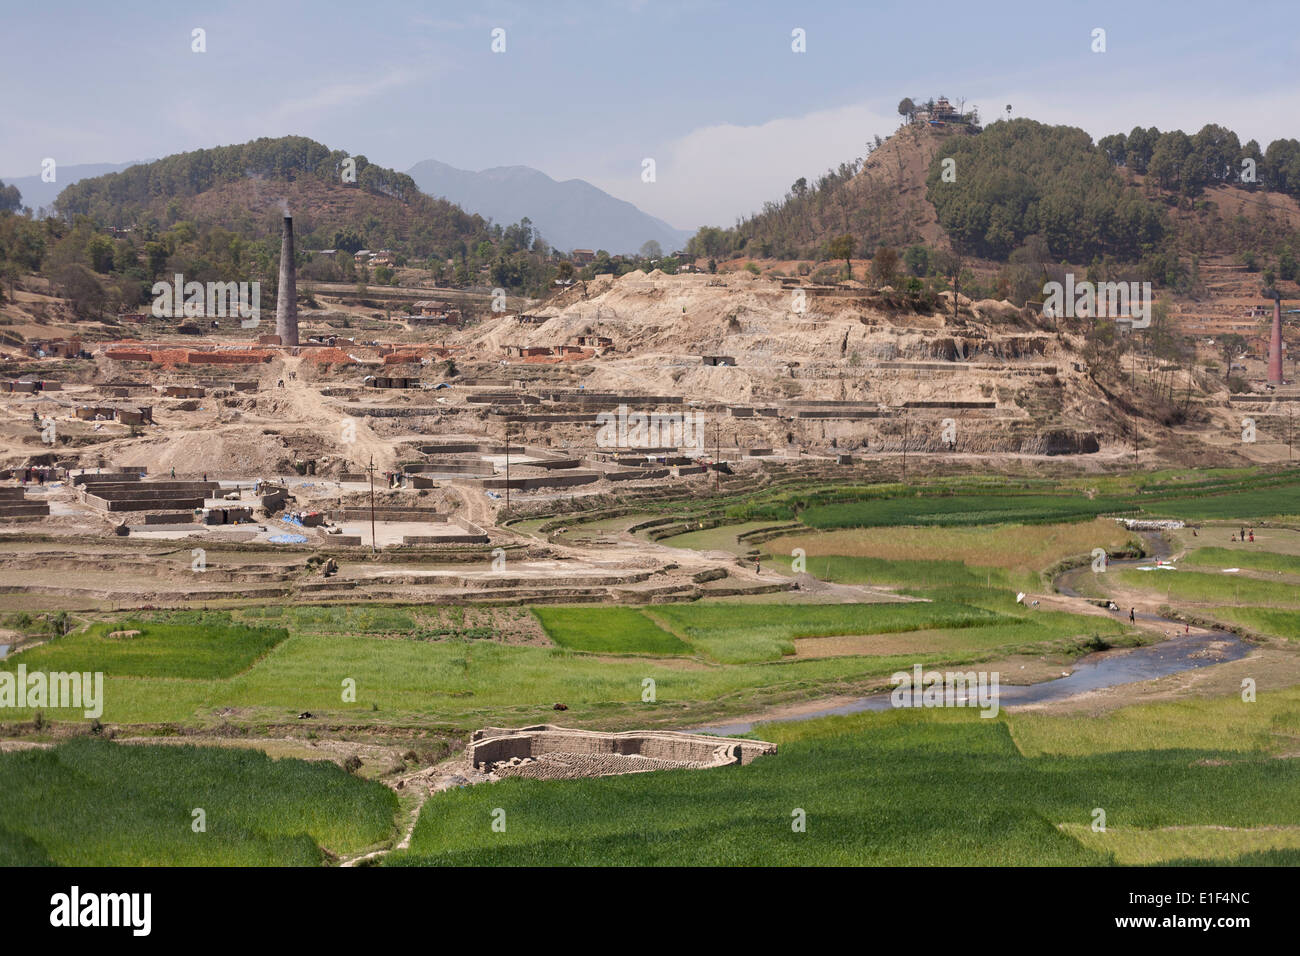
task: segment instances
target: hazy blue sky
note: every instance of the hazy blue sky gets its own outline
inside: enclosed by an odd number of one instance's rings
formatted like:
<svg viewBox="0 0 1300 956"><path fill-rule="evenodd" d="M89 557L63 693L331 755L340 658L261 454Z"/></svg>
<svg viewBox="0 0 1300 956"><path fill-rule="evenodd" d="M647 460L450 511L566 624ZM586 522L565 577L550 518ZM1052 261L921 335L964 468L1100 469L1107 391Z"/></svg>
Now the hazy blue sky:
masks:
<svg viewBox="0 0 1300 956"><path fill-rule="evenodd" d="M384 0L380 2L184 2L79 0L67 3L6 3L0 22L0 177L37 174L47 155L62 164L119 162L268 136L301 134L403 171L426 157L471 169L525 163L560 179L583 178L681 228L729 223L783 193L793 180L863 154L865 141L896 128L900 97L962 96L990 121L1012 103L1014 115L1080 126L1096 137L1138 124L1188 130L1216 121L1260 142L1300 133L1300 3L1119 2L893 3L694 2L621 0L455 3ZM206 29L207 53L191 53L191 30ZM656 159L657 182L641 182L642 159ZM1092 30L1106 29L1107 52L1092 53ZM492 29L506 30L506 52L491 52ZM791 51L793 29L806 30L806 53Z"/></svg>

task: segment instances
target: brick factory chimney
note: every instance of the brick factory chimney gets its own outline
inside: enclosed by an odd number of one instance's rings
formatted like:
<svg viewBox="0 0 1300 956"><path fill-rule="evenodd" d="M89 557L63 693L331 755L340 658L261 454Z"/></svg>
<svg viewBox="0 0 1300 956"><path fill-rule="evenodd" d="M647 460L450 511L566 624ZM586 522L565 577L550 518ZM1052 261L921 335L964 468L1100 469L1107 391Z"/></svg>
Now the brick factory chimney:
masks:
<svg viewBox="0 0 1300 956"><path fill-rule="evenodd" d="M1281 325L1280 294L1274 291L1274 310L1269 350L1268 369L1268 383L1275 386L1283 385L1282 356L1282 342Z"/></svg>
<svg viewBox="0 0 1300 956"><path fill-rule="evenodd" d="M296 275L294 254L293 220L286 207L283 221L282 244L279 273L276 314L276 332L282 345L297 346L299 342L296 297Z"/></svg>

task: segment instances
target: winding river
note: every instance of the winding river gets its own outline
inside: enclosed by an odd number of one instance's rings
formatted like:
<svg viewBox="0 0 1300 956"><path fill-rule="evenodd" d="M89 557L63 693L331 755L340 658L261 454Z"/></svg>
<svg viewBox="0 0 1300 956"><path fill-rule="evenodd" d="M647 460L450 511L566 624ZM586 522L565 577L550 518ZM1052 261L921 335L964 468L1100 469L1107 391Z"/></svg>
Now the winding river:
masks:
<svg viewBox="0 0 1300 956"><path fill-rule="evenodd" d="M1128 650L1098 652L1082 658L1068 676L1027 685L999 686L999 706L1003 707L1063 700L1089 691L1152 679L1242 658L1252 647L1228 631L1199 629L1193 634L1179 634L1165 641ZM885 711L893 708L890 691L885 691L839 705L786 716L775 716L749 722L738 722L697 727L693 731L723 735L736 735L750 732L757 723L795 721L870 711ZM1149 565L1153 560L1167 558L1170 552L1167 542L1160 535L1145 533L1149 557L1112 561L1110 567ZM1081 575L1092 573L1088 566L1065 571L1054 580L1055 589L1065 596L1080 597L1073 585ZM1162 624L1175 631L1183 629L1183 623L1152 614L1136 614L1140 620ZM1123 610L1112 613L1122 619Z"/></svg>

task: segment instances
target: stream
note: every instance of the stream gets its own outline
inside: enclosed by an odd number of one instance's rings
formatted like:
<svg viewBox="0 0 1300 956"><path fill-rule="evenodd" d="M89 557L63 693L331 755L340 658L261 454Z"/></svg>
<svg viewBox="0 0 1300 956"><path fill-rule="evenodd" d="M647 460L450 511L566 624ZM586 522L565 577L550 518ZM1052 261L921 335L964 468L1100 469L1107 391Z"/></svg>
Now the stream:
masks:
<svg viewBox="0 0 1300 956"><path fill-rule="evenodd" d="M1228 631L1200 628L1194 634L1179 634L1162 642L1122 651L1103 651L1081 658L1068 676L1026 685L1000 685L998 697L1000 707L1059 701L1093 690L1148 680L1242 658L1252 647ZM823 708L800 714L697 727L692 732L731 736L750 732L757 723L796 721L832 716L893 709L890 691L884 691L837 706ZM1143 533L1150 556L1143 558L1110 561L1110 567L1136 567L1167 558L1170 552L1167 542L1157 534ZM1093 573L1087 565L1061 573L1054 581L1055 590L1066 596L1080 597L1073 585L1081 575ZM1181 622L1141 612L1136 619L1166 625L1176 631L1184 628ZM1118 620L1123 618L1123 610L1113 613Z"/></svg>

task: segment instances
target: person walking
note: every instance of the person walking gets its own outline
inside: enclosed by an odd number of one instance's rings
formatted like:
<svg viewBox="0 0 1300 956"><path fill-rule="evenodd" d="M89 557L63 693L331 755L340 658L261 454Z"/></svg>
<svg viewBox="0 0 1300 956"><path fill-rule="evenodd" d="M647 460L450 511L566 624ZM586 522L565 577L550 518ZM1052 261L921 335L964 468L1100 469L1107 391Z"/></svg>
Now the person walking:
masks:
<svg viewBox="0 0 1300 956"><path fill-rule="evenodd" d="M1135 623L1135 609L1131 607L1130 612L1130 623Z"/></svg>

